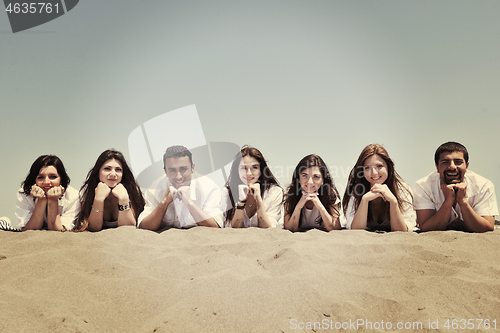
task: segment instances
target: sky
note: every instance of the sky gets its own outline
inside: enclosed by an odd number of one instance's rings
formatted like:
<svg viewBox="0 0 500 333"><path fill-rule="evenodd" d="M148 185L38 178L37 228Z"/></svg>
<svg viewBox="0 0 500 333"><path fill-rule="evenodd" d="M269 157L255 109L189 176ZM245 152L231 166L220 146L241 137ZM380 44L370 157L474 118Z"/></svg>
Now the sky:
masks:
<svg viewBox="0 0 500 333"><path fill-rule="evenodd" d="M372 142L386 146L400 176L410 185L435 170L433 155L439 144L456 140L469 148L470 169L489 179L496 185L500 184L500 158L498 153L500 110L500 19L500 1L353 1L347 0L309 1L246 1L84 0L63 16L32 29L13 33L6 12L0 13L0 146L3 162L1 166L3 178L0 194L0 215L14 219L16 193L35 159L42 154L56 154L64 162L73 186L78 190L101 152L110 148L120 149L130 161L128 138L134 129L162 114L195 104L206 142L224 142L258 147L284 187L290 182L292 170L301 158L312 153L320 155L328 165L339 191L344 192L348 173L364 147ZM189 125L188 120L179 119L179 123L165 124L165 129Z"/></svg>

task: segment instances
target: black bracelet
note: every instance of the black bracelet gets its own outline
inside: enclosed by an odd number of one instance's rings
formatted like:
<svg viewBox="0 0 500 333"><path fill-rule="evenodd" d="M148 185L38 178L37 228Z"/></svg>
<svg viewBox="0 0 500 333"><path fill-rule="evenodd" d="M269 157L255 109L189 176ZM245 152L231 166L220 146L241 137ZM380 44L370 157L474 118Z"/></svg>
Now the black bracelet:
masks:
<svg viewBox="0 0 500 333"><path fill-rule="evenodd" d="M131 207L130 201L128 204L124 205L122 205L118 204L118 210L121 211L129 210Z"/></svg>

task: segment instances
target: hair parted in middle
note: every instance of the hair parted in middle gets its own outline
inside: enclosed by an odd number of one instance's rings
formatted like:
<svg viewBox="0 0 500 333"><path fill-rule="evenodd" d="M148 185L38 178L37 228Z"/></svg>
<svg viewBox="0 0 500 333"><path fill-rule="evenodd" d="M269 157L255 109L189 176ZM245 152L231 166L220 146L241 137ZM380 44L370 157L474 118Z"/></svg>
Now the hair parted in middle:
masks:
<svg viewBox="0 0 500 333"><path fill-rule="evenodd" d="M327 166L321 157L315 154L311 154L304 157L298 164L294 170L291 183L288 187L285 196L284 207L286 215L292 216L296 206L302 196L302 189L299 182L302 171L312 167L318 167L321 173L324 182L318 191L318 197L325 208L330 212L332 207L339 214L339 205L335 203L340 199L338 191L332 179ZM321 215L316 222L318 225L322 225ZM300 228L302 217L302 211L299 221L299 228Z"/></svg>
<svg viewBox="0 0 500 333"><path fill-rule="evenodd" d="M99 176L100 169L105 162L111 159L114 159L120 162L123 170L121 183L127 191L130 199L131 206L133 207L136 219L144 209L145 201L139 186L136 182L132 172L125 159L122 153L112 148L101 153L92 169L89 172L85 181L80 190L81 209L77 219L75 230L78 231L85 231L89 225L87 220L90 215L95 195L95 190L100 181Z"/></svg>
<svg viewBox="0 0 500 333"><path fill-rule="evenodd" d="M404 186L405 182L404 181L395 170L394 164L387 151L381 144L370 144L363 149L350 173L342 203L344 211L344 215L346 214L350 198L354 197L354 207L357 211L362 197L371 189L371 185L365 177L364 172L364 164L367 159L374 155L378 155L387 163L388 175L385 183L389 189L397 199L400 210L403 211L405 204L413 205L408 199L412 199L412 195L408 187ZM389 203L384 201L384 214L388 213L389 207Z"/></svg>
<svg viewBox="0 0 500 333"><path fill-rule="evenodd" d="M225 186L228 192L228 200L227 207L231 207L224 214L225 220L229 221L233 218L235 210L235 201L233 197L234 195L238 199L238 187L242 182L239 175L239 166L242 159L247 156L253 157L258 161L260 168L260 175L258 180L261 190L261 196L273 186L280 186L279 183L272 173L265 160L261 152L256 148L244 145L241 149L239 153L237 153L233 161L228 179Z"/></svg>

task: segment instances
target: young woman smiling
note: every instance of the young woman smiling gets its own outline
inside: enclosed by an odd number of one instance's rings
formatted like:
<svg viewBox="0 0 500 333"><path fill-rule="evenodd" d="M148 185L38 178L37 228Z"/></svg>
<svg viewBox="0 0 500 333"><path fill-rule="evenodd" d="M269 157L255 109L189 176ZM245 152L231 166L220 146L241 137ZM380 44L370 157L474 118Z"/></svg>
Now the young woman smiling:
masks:
<svg viewBox="0 0 500 333"><path fill-rule="evenodd" d="M283 192L276 179L273 175L260 151L252 147L244 146L234 159L228 179L222 194L222 203L226 227L240 228L245 227L259 227L263 228L276 227L282 225L282 208Z"/></svg>
<svg viewBox="0 0 500 333"><path fill-rule="evenodd" d="M18 220L18 225L21 230L38 230L43 229L63 231L73 229L75 220L80 208L78 196L78 192L73 188L69 186L70 180L62 162L57 156L51 155L42 155L34 161L26 178L21 184L22 188L17 192L16 212L16 216Z"/></svg>
<svg viewBox="0 0 500 333"><path fill-rule="evenodd" d="M145 202L141 192L126 161L121 152L114 150L105 150L98 158L93 168L90 170L84 183L80 190L82 203L81 204L82 208L77 221L77 230L82 231L86 230L93 231L98 231L104 228L116 227L120 226L129 225L135 226L137 218L144 208Z"/></svg>
<svg viewBox="0 0 500 333"><path fill-rule="evenodd" d="M378 144L370 144L364 148L350 174L343 200L343 205L347 229L360 229L390 231L411 231L415 224L415 215L412 205L412 195L409 187L395 170L394 164L385 148Z"/></svg>
<svg viewBox="0 0 500 333"><path fill-rule="evenodd" d="M284 227L291 231L306 230L316 228L328 231L340 229L339 215L340 201L339 195L326 165L319 155L312 154L305 157L299 162L294 171L291 184L287 190L284 207L285 208Z"/></svg>

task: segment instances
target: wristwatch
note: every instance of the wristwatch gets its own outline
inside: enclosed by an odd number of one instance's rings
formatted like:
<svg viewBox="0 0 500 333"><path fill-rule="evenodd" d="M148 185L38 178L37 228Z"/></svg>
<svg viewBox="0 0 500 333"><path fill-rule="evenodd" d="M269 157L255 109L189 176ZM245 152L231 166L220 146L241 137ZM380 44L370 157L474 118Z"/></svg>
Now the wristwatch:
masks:
<svg viewBox="0 0 500 333"><path fill-rule="evenodd" d="M118 204L118 210L121 211L129 210L131 208L130 201L128 204L124 205L122 205Z"/></svg>
<svg viewBox="0 0 500 333"><path fill-rule="evenodd" d="M245 204L244 201L241 205L241 203L237 204L236 209L244 210L243 209L245 208Z"/></svg>

